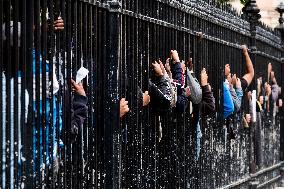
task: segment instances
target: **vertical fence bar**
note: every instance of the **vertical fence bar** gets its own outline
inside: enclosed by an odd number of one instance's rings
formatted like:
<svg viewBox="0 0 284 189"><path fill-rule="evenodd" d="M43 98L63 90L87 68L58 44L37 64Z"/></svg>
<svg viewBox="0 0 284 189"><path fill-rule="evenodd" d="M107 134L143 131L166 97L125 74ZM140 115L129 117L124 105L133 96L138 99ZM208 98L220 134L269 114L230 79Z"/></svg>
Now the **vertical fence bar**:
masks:
<svg viewBox="0 0 284 189"><path fill-rule="evenodd" d="M51 187L55 187L55 182L53 168L53 147L54 145L53 134L54 118L53 120L54 113L53 106L54 100L53 91L53 87L52 87L49 89L49 93L50 91L49 97L46 101L47 115L47 130L46 128L47 133L46 140L48 141L46 147L46 153L48 160L49 164L48 162L50 168L48 172L48 176L47 185ZM48 76L49 83L51 87L52 86L53 86L53 74L54 64L55 46L54 25L53 27L54 17L54 1L52 0L48 0L47 2L48 14L49 18L48 31L48 45L47 43L48 55L47 53L49 64L49 72L45 72Z"/></svg>
<svg viewBox="0 0 284 189"><path fill-rule="evenodd" d="M106 180L105 182L106 186L112 188L120 188L119 177L120 179L119 165L120 161L119 142L119 135L120 137L119 128L119 104L118 97L119 75L118 68L120 60L119 57L119 52L120 48L119 44L120 38L120 30L121 18L119 13L121 8L120 2L116 0L108 1L109 6L108 21L108 42L107 40L108 48L107 61L104 66L105 73L106 73L104 78L105 82L104 101L104 109L105 143L105 155L104 153L105 161Z"/></svg>
<svg viewBox="0 0 284 189"><path fill-rule="evenodd" d="M41 103L41 95L42 91L41 86L42 85L41 80L41 76L43 75L42 71L41 52L40 46L41 42L40 37L40 1L35 1L35 11L34 16L35 16L34 20L35 24L34 37L35 35L34 42L34 49L32 50L33 56L33 73L34 79L33 84L33 90L35 94L35 95L32 102L34 104L34 108L35 116L33 119L35 119L34 132L33 140L34 144L33 145L34 163L35 167L34 174L35 178L34 179L34 184L36 188L40 186L37 186L41 183L40 179L41 155L42 152L41 147L41 141L42 137L41 133L42 129L41 124L41 114L42 110Z"/></svg>
<svg viewBox="0 0 284 189"><path fill-rule="evenodd" d="M20 94L21 92L20 98L21 104L20 113L21 111L20 118L20 130L21 134L19 137L19 144L17 145L22 146L24 143L24 141L26 134L25 124L27 120L26 119L26 108L27 104L26 99L26 61L26 39L26 0L23 0L21 9L22 13L21 24L21 39L20 41L21 47L20 51L21 57L22 62L20 68L22 70L21 79L21 83ZM26 170L25 165L23 161L23 158L25 154L25 146L20 148L18 152L19 154L18 162L19 172L19 179L20 179L18 184L20 185L25 182L26 174Z"/></svg>
<svg viewBox="0 0 284 189"><path fill-rule="evenodd" d="M47 150L48 147L46 146L48 142L46 134L47 135L48 134L47 129L47 105L46 107L47 98L48 82L49 84L48 78L48 74L46 68L48 51L47 46L47 28L48 30L47 21L47 0L42 0L42 5L41 22L42 20L41 29L41 35L42 63L42 116L40 121L42 125L42 164L42 168L40 171L40 182L41 186L39 187L47 187L47 175L48 171L47 158L48 157Z"/></svg>
<svg viewBox="0 0 284 189"><path fill-rule="evenodd" d="M60 129L62 125L61 120L62 119L61 115L62 95L62 90L64 90L64 86L63 88L58 81L60 80L61 74L62 57L65 55L61 53L61 47L62 34L61 36L62 31L60 30L55 30L55 28L54 27L55 33L55 51L54 58L55 62L53 62L53 69L48 71L53 74L52 75L52 79L53 83L51 91L50 96L52 96L53 100L52 104L51 104L50 108L54 109L53 112L53 127L52 134L53 136L52 141L53 145L52 146L52 150L50 153L52 157L52 163L53 179L55 183L55 186L58 187L60 162L60 153L59 155L60 149ZM55 12L54 13L54 20L51 22L58 20L60 17L62 20L61 11L61 5L64 1L55 1L54 8ZM59 85L59 87L58 91L54 91L53 88L54 85Z"/></svg>
<svg viewBox="0 0 284 189"><path fill-rule="evenodd" d="M71 100L70 97L70 93L69 91L65 93L64 98L64 102L68 104L63 108L63 133L64 131L63 137L65 142L64 149L64 171L63 188L71 188L71 175L72 177L71 170L72 172L71 167L72 167L71 162L71 148L69 134L69 129L71 129L71 125L69 120L67 120L67 117L70 117L70 104ZM72 68L72 62L73 64L72 57L72 31L73 27L72 20L72 5L73 5L71 0L67 0L66 3L67 8L66 15L66 39L67 43L66 45L67 55L66 59L67 61L65 65L64 72L64 80L63 84L70 90L70 83Z"/></svg>
<svg viewBox="0 0 284 189"><path fill-rule="evenodd" d="M13 112L11 112L13 108L12 106L13 100L11 99L12 93L12 69L11 65L12 59L11 61L12 54L11 56L12 50L12 45L11 41L12 37L11 30L11 24L13 28L15 26L13 22L12 23L11 11L12 3L11 5L11 0L7 0L9 1L6 1L5 14L6 12L5 26L6 44L5 48L7 52L7 56L6 60L7 68L5 73L6 79L6 99L2 99L6 101L6 118L5 116L6 121L5 125L3 127L5 128L3 137L3 142L5 142L5 146L3 146L4 148L2 149L6 157L2 160L4 160L3 165L5 166L3 170L5 173L3 176L5 181L5 185L3 185L3 188L9 188L11 180L10 179L10 172L11 160L10 162L11 154L10 147L11 143L11 139L13 128L14 126L12 121L11 116Z"/></svg>
<svg viewBox="0 0 284 189"><path fill-rule="evenodd" d="M27 12L26 23L26 85L29 97L28 112L28 120L26 125L25 126L25 134L26 138L24 140L24 157L25 161L24 162L25 166L26 178L26 185L24 185L28 188L33 188L34 186L34 174L33 151L33 140L34 122L34 118L35 116L33 103L34 99L33 84L34 79L33 72L33 41L34 13L34 1L32 0L31 1L27 1L27 5L26 7L27 9L26 14Z"/></svg>
<svg viewBox="0 0 284 189"><path fill-rule="evenodd" d="M93 38L92 33L93 19L93 15L92 13L93 7L88 5L89 4L85 4L85 8L86 12L85 19L87 23L86 26L87 36L86 34L85 42L86 54L87 54L86 58L87 62L87 68L90 72L91 74L89 78L88 77L88 82L89 86L88 91L89 96L88 100L90 105L88 111L88 119L86 125L88 125L88 129L86 134L87 138L85 150L86 151L84 156L85 158L88 166L86 167L85 171L86 177L85 175L86 187L90 188L92 185L92 173L93 168L91 165L91 161L94 161L92 157L92 155L94 152L94 142L93 144L94 136L94 130L93 113L94 103L93 98L94 100L93 76L94 78L93 60L92 51L93 53L92 45L94 41Z"/></svg>
<svg viewBox="0 0 284 189"><path fill-rule="evenodd" d="M4 120L2 114L3 116L3 110L6 109L2 106L4 105L3 94L4 90L3 89L3 82L5 79L3 72L3 65L4 67L3 60L3 51L4 43L2 26L4 22L3 21L3 9L4 11L3 4L4 6L3 1L0 1L0 25L1 29L0 42L0 74L1 79L0 84L0 90L2 91L0 94L0 112L1 114L0 119L0 123L2 127L0 134L0 144L1 148L0 153L0 168L3 170L3 134L3 122ZM0 174L1 179L0 184L1 187L4 187L4 176L2 171L1 170Z"/></svg>
<svg viewBox="0 0 284 189"><path fill-rule="evenodd" d="M18 34L20 25L18 21L19 21L19 2L14 0L13 5L14 5L13 10L14 10L13 15L13 22L14 20L13 29L13 44L14 58L15 58L13 62L14 62L15 66L13 72L15 73L14 76L14 99L12 96L14 103L14 113L13 117L10 118L14 120L14 131L11 135L11 168L10 179L11 181L10 188L14 188L14 187L18 188L18 180L19 178L17 177L18 173L18 167L17 165L18 161L19 153L16 153L19 151L20 147L18 144L19 134L20 125L19 124L19 118L20 116L18 112L19 112L19 82L19 78L17 77L17 73L19 73L19 38L20 36Z"/></svg>

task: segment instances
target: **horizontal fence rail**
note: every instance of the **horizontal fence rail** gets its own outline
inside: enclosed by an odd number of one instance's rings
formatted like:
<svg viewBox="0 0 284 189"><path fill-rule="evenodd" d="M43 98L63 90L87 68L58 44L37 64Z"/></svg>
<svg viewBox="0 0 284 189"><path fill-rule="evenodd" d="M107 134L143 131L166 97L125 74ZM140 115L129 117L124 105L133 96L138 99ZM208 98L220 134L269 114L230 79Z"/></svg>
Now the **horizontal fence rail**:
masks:
<svg viewBox="0 0 284 189"><path fill-rule="evenodd" d="M270 111L257 112L257 121L246 127L243 118L250 113L247 92L257 90L257 81L261 76L264 84L269 79L267 74L268 64L271 63L278 85L284 86L283 48L279 32L270 29L258 22L252 23L227 5L214 0L84 0L28 0L2 0L0 4L0 70L1 74L0 89L0 122L1 126L0 137L0 188L205 188L247 188L253 186L257 188L272 188L280 184L283 162L283 147L281 143L283 130L283 113L279 102L273 103L270 98ZM186 62L192 58L194 72L199 82L201 69L206 69L213 94L215 98L215 111L208 116L195 116L196 107L190 102L187 109L181 113L172 108L159 112L154 109L155 100L150 98L150 104L143 107L143 92L151 90L149 79L152 77L151 63L159 60L165 63L172 50L177 50L180 59ZM229 63L231 71L241 77L246 73L245 60L242 51L242 44L246 44L254 67L254 79L243 97L241 110L233 115L230 124L226 126L223 116L223 83L225 79L224 66ZM88 69L88 74L81 82L87 97L77 96L72 79L76 81L78 69ZM120 102L123 97L128 101L129 112L120 119ZM281 92L279 99L284 98Z"/></svg>

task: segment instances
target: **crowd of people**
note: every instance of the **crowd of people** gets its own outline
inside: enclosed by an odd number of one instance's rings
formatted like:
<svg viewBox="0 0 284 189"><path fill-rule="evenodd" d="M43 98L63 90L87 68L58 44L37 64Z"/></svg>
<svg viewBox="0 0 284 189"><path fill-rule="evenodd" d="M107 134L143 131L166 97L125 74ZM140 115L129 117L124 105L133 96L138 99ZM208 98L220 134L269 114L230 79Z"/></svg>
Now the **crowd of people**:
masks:
<svg viewBox="0 0 284 189"><path fill-rule="evenodd" d="M181 114L188 110L192 111L192 120L197 132L201 132L199 122L200 117L209 116L215 113L215 99L210 85L208 81L208 74L205 67L197 74L194 73L192 57L187 62L181 61L177 50L171 50L164 64L161 60L155 60L150 65L150 77L148 83L148 91L143 92L139 87L138 96L141 106L150 106L151 110L157 114L170 110ZM230 65L226 63L224 70L222 115L224 126L225 124L232 139L236 138L235 137L234 129L231 123L235 116L241 112L244 127L249 127L250 124L258 121L262 117L258 114L267 113L271 113L275 120L277 109L282 108L281 89L276 79L271 63L268 63L267 78L263 76L256 77L253 65L249 55L247 47L244 44L241 48L245 61L246 74L241 77L231 73ZM83 125L88 113L87 96L82 84L72 80L73 97L71 101L71 128L70 133L72 138L71 142L75 142L80 130ZM120 103L119 117L123 119L130 110L127 99L122 96ZM54 23L54 30L60 31L64 29L64 21L59 17ZM28 106L29 93L26 91L26 101L25 105ZM54 73L53 88L58 83ZM3 40L6 40L5 35L5 26L2 30ZM246 101L248 104L248 108L242 108ZM255 78L257 77L255 86L251 86ZM33 55L33 64L37 64ZM28 111L26 107L25 114L27 118ZM2 78L5 78L5 73L2 73ZM56 71L46 69L47 72L52 71ZM57 90L53 90L54 96ZM55 110L53 113L62 111ZM51 109L56 103L50 106ZM47 117L50 116L47 111ZM55 117L53 122L56 123ZM60 101L61 107L63 105Z"/></svg>
<svg viewBox="0 0 284 189"><path fill-rule="evenodd" d="M156 112L165 111L171 108L177 112L182 113L187 109L189 103L200 105L200 111L204 116L214 112L215 110L215 100L212 92L211 87L208 83L208 76L205 68L202 69L200 75L200 83L197 79L193 71L192 59L190 58L188 62L180 61L177 50L171 50L170 56L164 65L160 60L152 62L152 72L151 77L149 80L149 93L147 90L143 95L143 106L147 106L149 104ZM231 73L230 65L226 64L224 68L223 97L223 119L226 121L242 110L246 113L244 117L247 124L251 124L251 120L254 111L258 112L260 111L273 112L274 118L279 107L282 107L282 99L280 98L281 88L277 82L274 71L272 71L272 64L268 62L268 76L267 81L261 76L257 78L256 89L252 89L250 86L255 76L255 71L246 46L242 45L242 52L245 59L245 64L246 74L241 77ZM129 110L128 103L123 97L120 102L120 115L121 119ZM242 109L241 107L244 102L249 102L249 110ZM255 99L252 98L253 90L256 90L255 95ZM255 110L253 110L253 103L256 103ZM271 101L272 106L269 105Z"/></svg>

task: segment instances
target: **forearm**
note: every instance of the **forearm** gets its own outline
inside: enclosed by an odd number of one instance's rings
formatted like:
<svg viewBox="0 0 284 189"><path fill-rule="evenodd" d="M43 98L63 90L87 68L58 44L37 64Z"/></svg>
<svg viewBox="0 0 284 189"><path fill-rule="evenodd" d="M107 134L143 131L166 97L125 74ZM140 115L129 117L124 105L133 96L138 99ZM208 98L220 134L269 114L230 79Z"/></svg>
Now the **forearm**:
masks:
<svg viewBox="0 0 284 189"><path fill-rule="evenodd" d="M244 55L246 64L246 68L249 73L254 72L253 65L250 57L248 52L244 53Z"/></svg>
<svg viewBox="0 0 284 189"><path fill-rule="evenodd" d="M182 80L182 70L180 62L178 62L176 63L171 66L172 78L172 79L177 81L179 83L183 85Z"/></svg>

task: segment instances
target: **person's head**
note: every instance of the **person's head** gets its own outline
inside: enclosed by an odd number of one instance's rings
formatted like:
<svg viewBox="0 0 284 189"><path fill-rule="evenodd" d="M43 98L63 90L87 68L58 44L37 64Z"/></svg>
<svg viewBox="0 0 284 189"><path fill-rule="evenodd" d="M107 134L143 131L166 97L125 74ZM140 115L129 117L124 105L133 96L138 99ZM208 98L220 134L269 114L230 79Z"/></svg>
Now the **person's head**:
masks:
<svg viewBox="0 0 284 189"><path fill-rule="evenodd" d="M227 64L225 66L225 76L227 77L230 73L230 66L231 65Z"/></svg>
<svg viewBox="0 0 284 189"><path fill-rule="evenodd" d="M246 114L245 118L248 124L252 123L251 122L251 115L250 114Z"/></svg>
<svg viewBox="0 0 284 189"><path fill-rule="evenodd" d="M278 104L278 105L281 109L283 105L282 99L279 99Z"/></svg>

